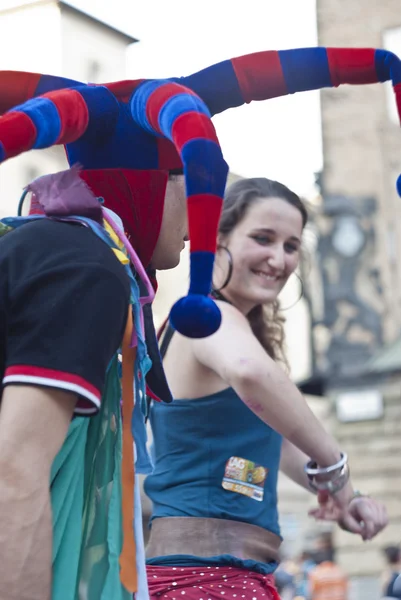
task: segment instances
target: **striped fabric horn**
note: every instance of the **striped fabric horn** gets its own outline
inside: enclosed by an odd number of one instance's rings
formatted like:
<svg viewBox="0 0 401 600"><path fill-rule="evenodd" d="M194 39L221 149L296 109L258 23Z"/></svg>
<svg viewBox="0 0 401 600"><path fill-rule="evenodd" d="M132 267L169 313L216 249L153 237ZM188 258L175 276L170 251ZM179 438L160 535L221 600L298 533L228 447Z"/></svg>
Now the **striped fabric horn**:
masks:
<svg viewBox="0 0 401 600"><path fill-rule="evenodd" d="M391 80L395 91L399 112L401 104L401 60L394 54L386 50L367 48L331 48L317 47L276 51L265 51L242 56L221 62L189 76L176 80L188 87L201 97L208 107L212 115L243 104L273 98L298 92L329 87L336 87L342 84L358 85L376 83Z"/></svg>
<svg viewBox="0 0 401 600"><path fill-rule="evenodd" d="M393 86L399 116L401 121L401 61L396 55L386 50L369 48L331 48L318 47L277 51L265 51L234 58L217 64L179 80L184 85L190 88L202 98L213 115L233 107L257 100L264 100L298 92L329 87L336 87L342 84L360 85L391 81ZM401 175L397 181L397 191L401 197Z"/></svg>
<svg viewBox="0 0 401 600"><path fill-rule="evenodd" d="M79 82L60 77L29 72L9 71L0 71L0 115L16 106L44 93L58 89L74 87L82 84Z"/></svg>
<svg viewBox="0 0 401 600"><path fill-rule="evenodd" d="M215 332L220 325L221 319L220 311L209 296L211 290L212 276L219 220L227 177L228 167L223 158L214 127L210 119L210 114L204 102L191 90L174 82L162 81L149 81L140 86L133 95L131 101L131 109L134 119L146 130L155 135L161 135L173 142L182 159L188 200L188 218L191 255L190 260L190 286L188 295L177 302L171 311L170 318L173 327L183 334L192 337L205 337Z"/></svg>
<svg viewBox="0 0 401 600"><path fill-rule="evenodd" d="M0 117L0 162L32 149L51 147L56 144L67 144L79 139L85 134L88 138L92 131L104 126L106 130L112 128L117 121L119 108L114 95L104 87L92 87L83 85L70 89L64 89L50 92L27 101L21 105L15 106L11 110Z"/></svg>

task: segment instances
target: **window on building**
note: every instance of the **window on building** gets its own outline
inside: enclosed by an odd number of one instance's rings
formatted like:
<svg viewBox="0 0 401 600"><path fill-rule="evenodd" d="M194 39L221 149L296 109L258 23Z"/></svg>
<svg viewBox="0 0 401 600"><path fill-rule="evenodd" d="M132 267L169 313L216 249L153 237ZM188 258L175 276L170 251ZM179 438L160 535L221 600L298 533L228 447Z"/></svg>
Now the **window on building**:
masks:
<svg viewBox="0 0 401 600"><path fill-rule="evenodd" d="M385 30L383 34L383 47L387 50L394 53L401 58L401 26ZM386 98L388 114L391 121L399 126L399 118L394 93L391 82L386 82L385 86L386 90Z"/></svg>
<svg viewBox="0 0 401 600"><path fill-rule="evenodd" d="M99 61L93 59L88 62L86 79L87 78L88 83L100 83L101 67Z"/></svg>

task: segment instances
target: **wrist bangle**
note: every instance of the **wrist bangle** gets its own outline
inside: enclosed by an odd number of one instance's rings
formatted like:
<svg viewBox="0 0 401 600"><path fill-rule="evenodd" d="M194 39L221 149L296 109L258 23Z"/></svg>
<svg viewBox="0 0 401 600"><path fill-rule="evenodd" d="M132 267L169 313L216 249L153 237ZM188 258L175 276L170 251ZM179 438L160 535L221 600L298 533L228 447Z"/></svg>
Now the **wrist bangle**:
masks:
<svg viewBox="0 0 401 600"><path fill-rule="evenodd" d="M344 464L339 474L330 480L325 481L321 482L316 481L315 476L308 474L309 484L310 488L315 492L326 491L331 495L335 494L342 490L348 482L350 475L348 464Z"/></svg>
<svg viewBox="0 0 401 600"><path fill-rule="evenodd" d="M311 460L306 464L304 468L307 475L313 477L320 475L326 475L343 468L348 462L348 457L346 453L341 453L341 457L339 461L335 464L327 467L319 467L316 461Z"/></svg>

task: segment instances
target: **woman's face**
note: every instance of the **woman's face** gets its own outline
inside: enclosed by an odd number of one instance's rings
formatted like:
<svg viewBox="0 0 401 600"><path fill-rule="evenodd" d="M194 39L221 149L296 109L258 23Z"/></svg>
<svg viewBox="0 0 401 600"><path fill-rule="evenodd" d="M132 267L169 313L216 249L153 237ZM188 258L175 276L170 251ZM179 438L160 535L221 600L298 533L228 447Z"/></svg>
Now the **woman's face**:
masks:
<svg viewBox="0 0 401 600"><path fill-rule="evenodd" d="M242 220L226 238L220 240L220 245L227 247L231 252L233 260L233 273L230 281L223 291L224 295L246 315L256 305L274 302L290 276L298 266L299 260L303 225L301 212L282 198L259 198L252 203ZM222 284L228 271L228 260L224 250L219 250L216 259L216 287Z"/></svg>

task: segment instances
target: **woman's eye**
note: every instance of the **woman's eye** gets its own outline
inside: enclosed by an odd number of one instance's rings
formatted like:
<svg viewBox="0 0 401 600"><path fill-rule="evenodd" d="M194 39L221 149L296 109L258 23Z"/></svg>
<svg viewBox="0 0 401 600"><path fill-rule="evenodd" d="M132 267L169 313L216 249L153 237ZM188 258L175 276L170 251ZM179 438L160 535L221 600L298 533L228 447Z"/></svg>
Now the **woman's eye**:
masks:
<svg viewBox="0 0 401 600"><path fill-rule="evenodd" d="M299 249L298 245L289 243L286 243L284 247L286 252L289 253L294 253L298 251Z"/></svg>
<svg viewBox="0 0 401 600"><path fill-rule="evenodd" d="M269 237L265 236L253 236L253 239L258 243L262 245L266 245L272 242L272 241Z"/></svg>

